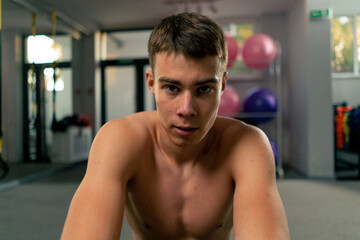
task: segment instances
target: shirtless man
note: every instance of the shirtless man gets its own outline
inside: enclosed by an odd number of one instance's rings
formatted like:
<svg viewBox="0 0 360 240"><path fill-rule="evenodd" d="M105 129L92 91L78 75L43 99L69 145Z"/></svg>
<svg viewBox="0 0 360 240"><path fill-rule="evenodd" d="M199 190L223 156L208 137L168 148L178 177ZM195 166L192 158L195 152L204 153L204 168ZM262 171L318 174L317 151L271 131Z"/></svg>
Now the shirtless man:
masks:
<svg viewBox="0 0 360 240"><path fill-rule="evenodd" d="M216 116L221 96L227 81L226 65L227 61L227 50L223 33L219 26L209 19L199 14L182 14L166 18L154 29L149 41L149 57L152 70L146 71L147 85L156 99L157 111L137 113L122 119L110 121L103 126L96 136L91 149L86 174L71 203L61 239L119 239L124 213L132 229L135 240L161 239L171 240L184 239L224 240L229 238L233 227L235 239L248 240L278 240L289 239L288 228L284 209L277 189L273 154L268 140L263 132L240 121Z"/></svg>

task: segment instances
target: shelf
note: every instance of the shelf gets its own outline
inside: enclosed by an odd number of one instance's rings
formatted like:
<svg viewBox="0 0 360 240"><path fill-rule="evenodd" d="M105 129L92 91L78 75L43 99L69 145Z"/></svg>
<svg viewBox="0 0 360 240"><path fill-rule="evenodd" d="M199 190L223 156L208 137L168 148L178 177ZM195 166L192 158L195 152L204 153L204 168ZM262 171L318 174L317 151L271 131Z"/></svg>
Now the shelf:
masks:
<svg viewBox="0 0 360 240"><path fill-rule="evenodd" d="M236 117L241 118L274 118L279 117L279 113L277 112L264 112L250 113L246 113L242 112L242 113L237 114Z"/></svg>
<svg viewBox="0 0 360 240"><path fill-rule="evenodd" d="M342 150L337 149L336 151L335 149L335 163L336 175L338 179L360 179L360 153L358 152Z"/></svg>

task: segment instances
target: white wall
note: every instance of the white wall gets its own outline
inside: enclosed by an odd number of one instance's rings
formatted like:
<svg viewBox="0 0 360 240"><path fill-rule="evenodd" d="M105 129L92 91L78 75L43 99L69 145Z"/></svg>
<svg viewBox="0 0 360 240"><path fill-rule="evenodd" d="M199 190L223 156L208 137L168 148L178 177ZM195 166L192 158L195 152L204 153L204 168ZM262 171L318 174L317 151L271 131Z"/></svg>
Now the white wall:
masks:
<svg viewBox="0 0 360 240"><path fill-rule="evenodd" d="M306 60L308 72L308 95L309 123L308 134L309 146L308 169L308 175L312 177L334 177L334 162L333 141L334 137L332 105L331 76L331 71L330 62L331 58L330 51L331 42L330 29L331 23L330 19L320 19L314 20L310 19L307 32L308 36L307 60ZM308 11L315 9L325 9L329 8L329 0L308 0Z"/></svg>
<svg viewBox="0 0 360 240"><path fill-rule="evenodd" d="M329 0L330 7L333 9L334 15L341 15L356 14L360 14L360 5L358 0Z"/></svg>
<svg viewBox="0 0 360 240"><path fill-rule="evenodd" d="M142 30L140 31L135 31L113 32L107 34L106 43L106 59L114 59L135 58L147 58L148 54L147 43L151 33L151 30Z"/></svg>
<svg viewBox="0 0 360 240"><path fill-rule="evenodd" d="M291 81L290 90L291 118L291 165L310 177L317 177L334 178L333 136L332 101L330 63L330 19L325 19L311 20L309 17L309 11L315 9L324 9L329 8L329 0L296 0L288 16L289 24L289 60L290 66L289 70Z"/></svg>
<svg viewBox="0 0 360 240"><path fill-rule="evenodd" d="M343 102L347 102L348 105L355 107L360 105L360 96L359 92L360 88L360 78L353 78L349 79L333 79L332 85L333 83L332 91L333 97L332 95L332 100L334 104L338 104Z"/></svg>
<svg viewBox="0 0 360 240"><path fill-rule="evenodd" d="M2 157L5 161L12 162L18 162L22 161L23 155L23 127L22 120L24 116L22 97L23 93L22 74L22 46L21 36L14 30L1 30L2 40L2 90L1 95L2 101L2 111L1 115L2 119L3 135Z"/></svg>
<svg viewBox="0 0 360 240"><path fill-rule="evenodd" d="M290 142L291 156L289 162L291 166L304 173L308 173L308 149L307 128L308 130L307 91L308 88L306 78L306 48L307 36L306 31L307 27L306 2L303 0L296 0L288 15L289 51L289 76L290 78L289 93L290 98L289 103L291 107L290 118L290 132L291 138Z"/></svg>
<svg viewBox="0 0 360 240"><path fill-rule="evenodd" d="M74 114L87 114L89 122L93 125L96 125L94 121L98 121L95 115L96 106L95 101L95 91L96 71L98 67L95 57L96 53L96 45L99 38L96 37L96 33L92 35L88 36L83 35L80 40L73 40L73 55L72 59L73 75L73 110Z"/></svg>

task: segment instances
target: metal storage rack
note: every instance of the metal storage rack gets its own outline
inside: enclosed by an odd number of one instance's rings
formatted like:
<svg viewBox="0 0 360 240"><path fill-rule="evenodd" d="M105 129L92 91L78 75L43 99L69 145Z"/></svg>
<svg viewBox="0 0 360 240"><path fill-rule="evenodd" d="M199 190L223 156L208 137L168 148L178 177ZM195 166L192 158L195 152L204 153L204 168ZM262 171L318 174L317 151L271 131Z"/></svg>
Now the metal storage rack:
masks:
<svg viewBox="0 0 360 240"><path fill-rule="evenodd" d="M345 130L343 129L339 130L341 131L340 136L338 136L337 131L337 127L336 119L339 117L337 111L337 107L350 107L345 103L338 105L334 105L334 152L335 168L335 172L336 178L340 180L351 179L360 179L360 150L359 146L360 140L360 130L358 127L354 127L354 129L351 129L351 125L349 126L348 133L348 137L345 137ZM357 118L357 121L360 120L360 116L357 114L352 117ZM342 146L337 146L337 141L343 142ZM348 113L353 113L354 108L350 109L352 110L347 110ZM350 115L350 121L354 120ZM340 126L344 124L344 122L340 122ZM349 138L347 143L345 138Z"/></svg>
<svg viewBox="0 0 360 240"><path fill-rule="evenodd" d="M274 124L276 129L275 134L275 139L277 143L278 156L276 170L277 176L280 178L284 178L283 161L283 140L282 121L282 117L283 113L282 108L282 83L281 62L281 58L282 54L281 50L281 46L278 41L276 41L277 53L275 58L273 62L269 66L269 67L261 71L268 73L269 80L271 81L273 90L277 98L278 107L277 108L277 113L271 112L247 113L239 113L236 118L241 119L247 119L255 117L273 117ZM261 125L257 126L262 129Z"/></svg>

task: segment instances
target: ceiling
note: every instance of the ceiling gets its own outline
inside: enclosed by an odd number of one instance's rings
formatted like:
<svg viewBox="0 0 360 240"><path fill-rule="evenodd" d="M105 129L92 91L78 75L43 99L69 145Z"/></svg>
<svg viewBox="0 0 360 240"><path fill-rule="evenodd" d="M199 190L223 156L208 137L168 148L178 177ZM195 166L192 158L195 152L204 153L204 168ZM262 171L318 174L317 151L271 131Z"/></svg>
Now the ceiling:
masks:
<svg viewBox="0 0 360 240"><path fill-rule="evenodd" d="M198 0L91 0L2 0L2 21L3 29L19 29L19 31L31 34L31 17L32 7L37 13L37 19L36 24L38 33L51 31L51 10L57 9L59 19L61 13L69 22L58 20L58 30L75 27L83 29L87 34L97 30L131 29L138 28L151 28L161 19L175 11L175 6L164 2L185 1L200 1ZM200 12L214 19L228 19L258 16L263 14L282 13L286 13L295 0L205 0L208 1L200 4ZM199 12L199 4L183 4L177 3L177 12L188 11ZM211 1L216 11L209 10Z"/></svg>

